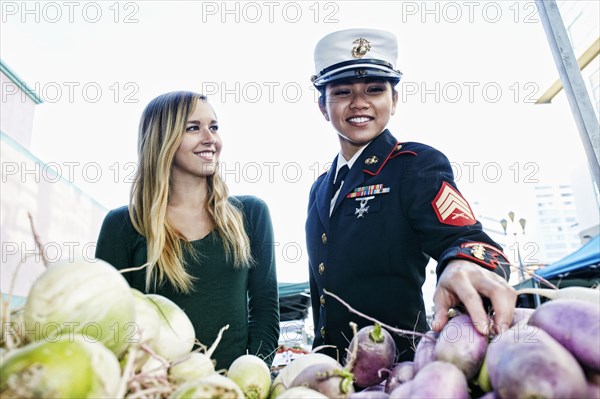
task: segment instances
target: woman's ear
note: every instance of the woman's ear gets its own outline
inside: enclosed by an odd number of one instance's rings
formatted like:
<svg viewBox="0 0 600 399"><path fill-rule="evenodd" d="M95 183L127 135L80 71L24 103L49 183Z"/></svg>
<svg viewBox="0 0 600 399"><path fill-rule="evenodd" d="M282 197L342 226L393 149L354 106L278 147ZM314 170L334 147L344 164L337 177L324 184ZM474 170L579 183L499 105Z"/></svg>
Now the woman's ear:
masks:
<svg viewBox="0 0 600 399"><path fill-rule="evenodd" d="M319 108L321 112L326 120L326 121L330 121L326 106L324 102L319 99Z"/></svg>
<svg viewBox="0 0 600 399"><path fill-rule="evenodd" d="M391 115L394 115L396 110L396 108L398 101L399 95L397 91L395 91L393 95L393 99L391 111Z"/></svg>

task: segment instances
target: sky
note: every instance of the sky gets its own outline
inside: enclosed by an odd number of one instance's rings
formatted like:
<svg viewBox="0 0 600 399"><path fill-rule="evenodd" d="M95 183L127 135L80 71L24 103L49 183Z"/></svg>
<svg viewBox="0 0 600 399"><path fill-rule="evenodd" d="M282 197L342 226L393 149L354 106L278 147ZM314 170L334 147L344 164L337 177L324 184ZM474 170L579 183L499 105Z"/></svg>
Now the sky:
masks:
<svg viewBox="0 0 600 399"><path fill-rule="evenodd" d="M535 106L534 102L559 76L533 1L413 1L211 2L175 1L39 2L2 1L1 59L45 100L36 109L31 150L41 160L64 166L63 175L110 210L126 204L136 160L137 125L142 110L151 99L170 90L188 90L206 93L217 115L223 141L222 172L232 194L253 194L268 202L275 232L279 280L292 282L305 281L308 277L304 233L308 194L312 183L328 166L339 150L336 133L320 114L309 77L314 73L313 52L317 40L332 31L360 27L377 28L394 32L399 42L398 68L405 74L399 87L400 104L388 127L400 141L420 141L442 150L452 162L459 188L469 201L478 203L487 215L501 219L509 210L533 219L533 202L526 197L534 184L568 182L575 167L587 161L564 91L550 104Z"/></svg>

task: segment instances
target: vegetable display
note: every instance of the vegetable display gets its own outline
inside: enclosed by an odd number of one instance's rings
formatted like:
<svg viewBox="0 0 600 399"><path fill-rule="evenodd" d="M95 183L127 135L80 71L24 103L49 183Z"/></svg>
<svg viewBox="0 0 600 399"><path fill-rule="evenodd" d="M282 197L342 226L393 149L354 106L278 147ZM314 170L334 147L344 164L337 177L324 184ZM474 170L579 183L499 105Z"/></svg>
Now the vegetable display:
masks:
<svg viewBox="0 0 600 399"><path fill-rule="evenodd" d="M262 359L251 354L242 355L226 370L216 370L212 355L229 326L224 326L210 349L196 341L194 328L184 311L168 298L131 289L119 271L104 261L77 261L52 265L35 281L23 309L9 309L4 299L0 308L1 327L0 348L0 397L5 398L89 398L148 399L227 398L259 399L312 398L485 398L496 399L519 398L600 398L600 297L598 289L540 290L534 292L547 298L537 309L516 309L510 329L485 336L478 332L468 314L458 312L439 333L411 333L375 322L358 330L351 322L354 333L345 356L339 361L318 352L301 355L274 374ZM397 355L392 333L421 338L414 345L414 360L395 363Z"/></svg>
<svg viewBox="0 0 600 399"><path fill-rule="evenodd" d="M579 287L564 293L544 293L549 299L536 309L516 309L511 329L483 335L478 332L468 314L457 312L439 333L431 331L420 335L420 340L415 346L414 361L406 361L383 368L379 360L387 358L390 350L395 357L394 348L385 349L368 335L382 327L376 323L361 329L350 342L344 365L307 364L290 386L301 385L332 398L342 397L355 398L476 398L497 399L520 398L600 398L600 303L597 289ZM355 392L348 387L347 380L351 375ZM286 397L286 390L270 397ZM360 362L360 358L369 359L367 368ZM287 368L297 366L293 363L280 372L285 373ZM367 375L378 378L362 380Z"/></svg>
<svg viewBox="0 0 600 399"><path fill-rule="evenodd" d="M223 327L211 348L207 349L196 340L193 325L184 311L168 298L153 294L144 294L131 288L120 272L105 261L80 259L73 262L62 262L50 265L34 283L23 308L9 310L8 303L2 300L0 351L0 397L9 399L24 398L102 398L177 399L205 397L243 399L251 380L245 379L241 359L236 367L230 370L232 378L218 373L211 357L228 325ZM267 398L271 388L270 372L267 365L258 357L248 355L255 380L260 381L255 398Z"/></svg>

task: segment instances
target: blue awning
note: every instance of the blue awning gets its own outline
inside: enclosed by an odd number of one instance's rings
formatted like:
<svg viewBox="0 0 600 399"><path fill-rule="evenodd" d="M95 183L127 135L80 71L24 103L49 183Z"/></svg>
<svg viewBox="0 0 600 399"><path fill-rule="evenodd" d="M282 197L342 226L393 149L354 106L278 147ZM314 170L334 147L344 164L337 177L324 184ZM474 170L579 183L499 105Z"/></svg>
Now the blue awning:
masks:
<svg viewBox="0 0 600 399"><path fill-rule="evenodd" d="M576 251L570 254L558 261L548 266L536 271L535 274L543 278L548 279L559 277L564 277L573 272L583 269L593 269L600 270L600 235L599 235L589 241Z"/></svg>
<svg viewBox="0 0 600 399"><path fill-rule="evenodd" d="M311 304L310 297L309 282L295 283L286 283L278 282L280 311L280 321L303 320L308 316L308 311Z"/></svg>

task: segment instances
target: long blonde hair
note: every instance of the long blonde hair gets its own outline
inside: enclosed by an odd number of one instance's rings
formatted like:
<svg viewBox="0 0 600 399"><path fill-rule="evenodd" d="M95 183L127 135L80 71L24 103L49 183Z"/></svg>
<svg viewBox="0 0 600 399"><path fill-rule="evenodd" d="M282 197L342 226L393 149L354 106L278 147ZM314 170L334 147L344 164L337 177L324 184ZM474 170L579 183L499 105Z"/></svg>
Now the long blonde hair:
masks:
<svg viewBox="0 0 600 399"><path fill-rule="evenodd" d="M131 220L136 230L147 239L146 290L164 283L165 277L177 291L188 293L192 291L194 277L187 273L183 255L185 246L189 251L193 248L178 231L169 225L167 218L167 207L170 191L170 172L175 154L182 140L188 117L194 110L197 100L206 101L206 96L192 92L180 91L163 94L152 100L146 107L142 114L139 126L138 149L138 167L130 195L129 211ZM251 250L248 236L245 230L242 212L228 200L228 188L219 175L218 170L212 175L207 177L208 190L206 207L211 220L223 243L227 259L233 261L235 267L246 267L252 264ZM203 254L193 253L196 259Z"/></svg>

